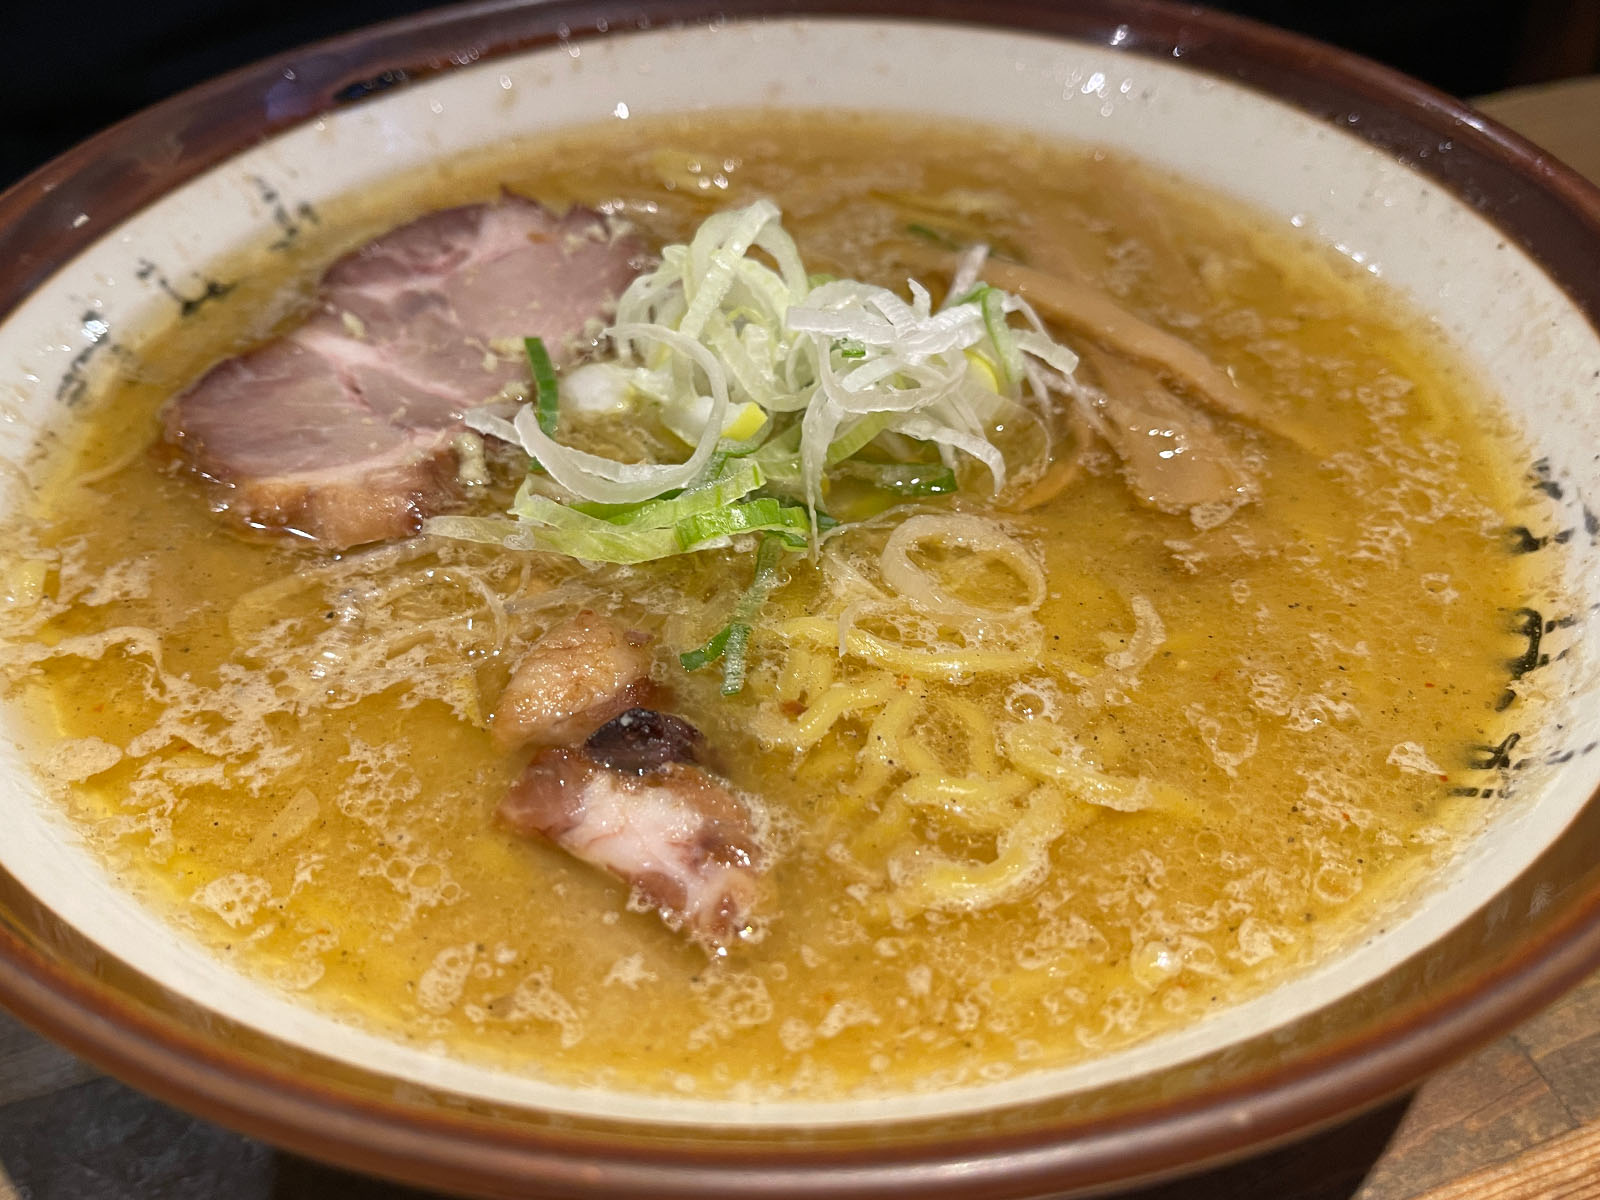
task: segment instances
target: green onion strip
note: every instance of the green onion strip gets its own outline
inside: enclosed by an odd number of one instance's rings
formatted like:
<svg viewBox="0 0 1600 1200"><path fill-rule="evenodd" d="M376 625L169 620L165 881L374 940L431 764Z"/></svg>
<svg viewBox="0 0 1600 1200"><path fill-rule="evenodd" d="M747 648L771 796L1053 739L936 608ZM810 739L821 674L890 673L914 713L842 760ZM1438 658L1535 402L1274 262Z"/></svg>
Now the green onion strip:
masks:
<svg viewBox="0 0 1600 1200"><path fill-rule="evenodd" d="M742 691L747 673L747 656L755 618L778 581L779 569L786 547L780 538L765 537L758 549L753 580L733 610L730 621L704 645L679 656L681 666L687 671L697 671L721 660L723 667L722 695L735 695Z"/></svg>
<svg viewBox="0 0 1600 1200"><path fill-rule="evenodd" d="M555 369L541 338L529 337L524 339L524 347L531 366L536 392L536 407L538 426L548 436L553 438L557 429L559 409L559 392Z"/></svg>

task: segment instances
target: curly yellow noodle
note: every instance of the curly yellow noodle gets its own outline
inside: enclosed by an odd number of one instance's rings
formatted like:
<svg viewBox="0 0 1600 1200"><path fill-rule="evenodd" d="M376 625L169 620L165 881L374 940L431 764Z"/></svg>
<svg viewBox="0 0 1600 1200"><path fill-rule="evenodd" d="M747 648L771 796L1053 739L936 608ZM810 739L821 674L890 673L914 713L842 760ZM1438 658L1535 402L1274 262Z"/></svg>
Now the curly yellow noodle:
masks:
<svg viewBox="0 0 1600 1200"><path fill-rule="evenodd" d="M835 675L834 663L835 655L819 654L797 647L784 657L778 679L777 695L780 700L794 702L819 697L833 684Z"/></svg>
<svg viewBox="0 0 1600 1200"><path fill-rule="evenodd" d="M1057 753L1044 744L1044 737L1060 737L1059 730L1043 732L1033 723L1011 725L1003 735L1009 758L1019 768L1041 780L1060 784L1078 799L1090 804L1125 812L1153 809L1192 817L1200 815L1200 807L1194 800L1170 785L1143 777L1130 778L1110 775Z"/></svg>
<svg viewBox="0 0 1600 1200"><path fill-rule="evenodd" d="M798 773L817 782L835 781L824 813L840 854L877 887L895 884L884 897L884 916L906 917L929 909L981 909L1019 896L1047 871L1050 846L1070 826L1082 825L1101 809L1175 802L1147 782L1106 776L1052 748L1031 721L999 727L981 705L933 686L936 680L1037 668L1037 656L1013 650L914 650L856 628L846 634L846 655L878 665L855 677L838 669L836 625L822 617L787 620L777 630L791 645L776 679L780 704L764 713L761 736L799 752ZM994 839L993 859L958 857L936 846L944 837ZM937 730L952 727L960 732L953 746L944 752ZM784 701L807 705L797 717L782 716Z"/></svg>
<svg viewBox="0 0 1600 1200"><path fill-rule="evenodd" d="M902 761L905 767L915 774L939 774L944 770L944 766L927 746L920 741L914 739L901 746Z"/></svg>
<svg viewBox="0 0 1600 1200"><path fill-rule="evenodd" d="M995 751L994 722L979 706L968 700L953 698L949 705L961 718L968 733L968 762L973 771L992 774L1000 769L1000 763Z"/></svg>
<svg viewBox="0 0 1600 1200"><path fill-rule="evenodd" d="M954 681L975 675L999 673L1014 673L1038 668L1042 647L1013 651L976 649L925 651L903 648L860 628L851 628L845 638L845 650L848 654L916 677ZM820 646L836 647L839 643L838 625L824 617L801 617L779 623L772 631L787 640L804 640Z"/></svg>
<svg viewBox="0 0 1600 1200"><path fill-rule="evenodd" d="M935 851L920 850L902 882L895 904L914 911L935 908L984 909L1016 896L1037 882L1048 869L1050 844L1066 830L1067 822L1061 795L1053 789L1040 786L998 840L996 858L987 862L961 861Z"/></svg>
<svg viewBox="0 0 1600 1200"><path fill-rule="evenodd" d="M859 757L861 768L850 788L841 791L836 819L848 823L881 794L901 767L900 759L911 727L923 698L920 692L901 692L890 699L869 726Z"/></svg>
<svg viewBox="0 0 1600 1200"><path fill-rule="evenodd" d="M836 744L818 747L804 757L795 769L797 779L821 783L842 777L857 761L857 752L852 746Z"/></svg>
<svg viewBox="0 0 1600 1200"><path fill-rule="evenodd" d="M861 828L849 840L850 853L858 866L872 865L879 870L884 869L898 849L915 849L915 832L912 826L912 810L892 795L883 805L872 821Z"/></svg>
<svg viewBox="0 0 1600 1200"><path fill-rule="evenodd" d="M875 792L881 789L895 771L902 769L906 740L919 710L925 702L925 693L920 689L903 691L891 697L869 727L861 755L863 769L855 787L858 791Z"/></svg>
<svg viewBox="0 0 1600 1200"><path fill-rule="evenodd" d="M957 777L923 774L915 775L896 790L895 799L910 806L938 810L944 815L976 832L997 833L1007 828L1016 820L1019 810L1015 802L1037 785L1017 772L1006 772L996 777Z"/></svg>
<svg viewBox="0 0 1600 1200"><path fill-rule="evenodd" d="M766 740L804 751L815 745L845 716L883 705L901 690L893 676L882 674L861 683L836 684L815 698L802 715L794 720L763 720L758 725L758 734Z"/></svg>

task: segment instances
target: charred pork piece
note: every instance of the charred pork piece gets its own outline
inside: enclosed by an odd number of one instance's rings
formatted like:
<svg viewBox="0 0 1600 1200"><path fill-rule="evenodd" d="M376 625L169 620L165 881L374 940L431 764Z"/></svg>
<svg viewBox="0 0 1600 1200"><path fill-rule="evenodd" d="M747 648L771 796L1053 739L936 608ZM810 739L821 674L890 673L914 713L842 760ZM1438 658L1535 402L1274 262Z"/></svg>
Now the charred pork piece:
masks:
<svg viewBox="0 0 1600 1200"><path fill-rule="evenodd" d="M619 771L643 774L671 763L699 763L704 737L692 724L674 715L644 708L632 708L600 727L586 740L585 749L591 759L603 766Z"/></svg>
<svg viewBox="0 0 1600 1200"><path fill-rule="evenodd" d="M667 923L711 947L722 947L748 927L763 861L746 806L719 777L689 762L669 758L646 770L616 769L597 762L588 749L546 749L538 752L499 806L499 818L517 833L542 836L583 861L606 870L631 885L636 903L658 910ZM685 743L673 733L662 740L662 753L682 753ZM666 715L636 710L652 718ZM669 718L692 731L685 721Z"/></svg>
<svg viewBox="0 0 1600 1200"><path fill-rule="evenodd" d="M550 630L530 647L515 669L492 720L491 733L498 747L507 751L524 745L563 746L579 742L611 719L645 701L650 690L649 673L651 663L645 635L624 628L590 610L583 610L570 620Z"/></svg>
<svg viewBox="0 0 1600 1200"><path fill-rule="evenodd" d="M413 534L423 518L458 496L455 440L466 412L495 398L505 386L529 378L522 338L539 337L558 362L591 321L604 318L635 270L644 248L632 238L614 238L601 218L580 209L558 218L536 203L509 197L499 202L442 210L400 227L339 260L322 276L312 317L283 337L218 365L170 403L164 415L165 439L186 466L212 483L214 505L242 525L297 534L334 548Z"/></svg>

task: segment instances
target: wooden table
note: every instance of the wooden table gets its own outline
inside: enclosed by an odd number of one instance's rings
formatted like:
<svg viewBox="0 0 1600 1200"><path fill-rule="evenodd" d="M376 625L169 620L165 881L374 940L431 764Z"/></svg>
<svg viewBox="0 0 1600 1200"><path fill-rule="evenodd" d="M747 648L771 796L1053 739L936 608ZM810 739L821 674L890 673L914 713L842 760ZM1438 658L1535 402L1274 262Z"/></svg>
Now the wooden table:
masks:
<svg viewBox="0 0 1600 1200"><path fill-rule="evenodd" d="M1416 1095L1305 1142L1199 1177L1140 1192L1124 1200L1575 1200L1600 1197L1600 979L1598 973L1558 1005L1427 1083ZM425 1194L362 1178L287 1155L146 1099L40 1040L0 1013L0 1200L426 1200ZM1600 77L1498 94L1479 105L1600 182Z"/></svg>

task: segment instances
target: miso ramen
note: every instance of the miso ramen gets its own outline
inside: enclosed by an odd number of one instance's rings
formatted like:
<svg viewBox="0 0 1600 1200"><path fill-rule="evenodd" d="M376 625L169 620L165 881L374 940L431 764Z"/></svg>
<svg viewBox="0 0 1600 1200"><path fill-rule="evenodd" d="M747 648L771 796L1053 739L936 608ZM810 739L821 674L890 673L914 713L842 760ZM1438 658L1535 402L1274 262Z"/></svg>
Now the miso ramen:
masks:
<svg viewBox="0 0 1600 1200"><path fill-rule="evenodd" d="M48 460L50 484L8 535L8 677L44 730L40 771L121 881L242 971L397 1040L557 1081L714 1096L827 1096L980 1083L1104 1053L1222 1011L1372 933L1429 882L1482 820L1472 749L1501 740L1513 611L1534 585L1503 531L1529 522L1513 431L1491 401L1379 281L1262 217L1112 155L1002 133L817 113L619 122L447 165L323 211L290 254L264 245L215 270L232 288L144 340ZM549 224L540 253L604 256L616 287L562 339L535 328L480 330L470 349L496 382L437 428L392 453L410 479L387 508L315 463L267 489L227 439L269 437L277 399L208 397L269 375L289 395L309 358L350 352L341 395L427 385L440 373L367 352L417 335L360 305L413 287L385 271L454 272L456 259L387 242L446 210ZM650 849L596 851L649 802L681 843L685 779L717 802L670 888ZM282 418L298 431L323 419L314 404ZM715 869L709 908L692 890Z"/></svg>

